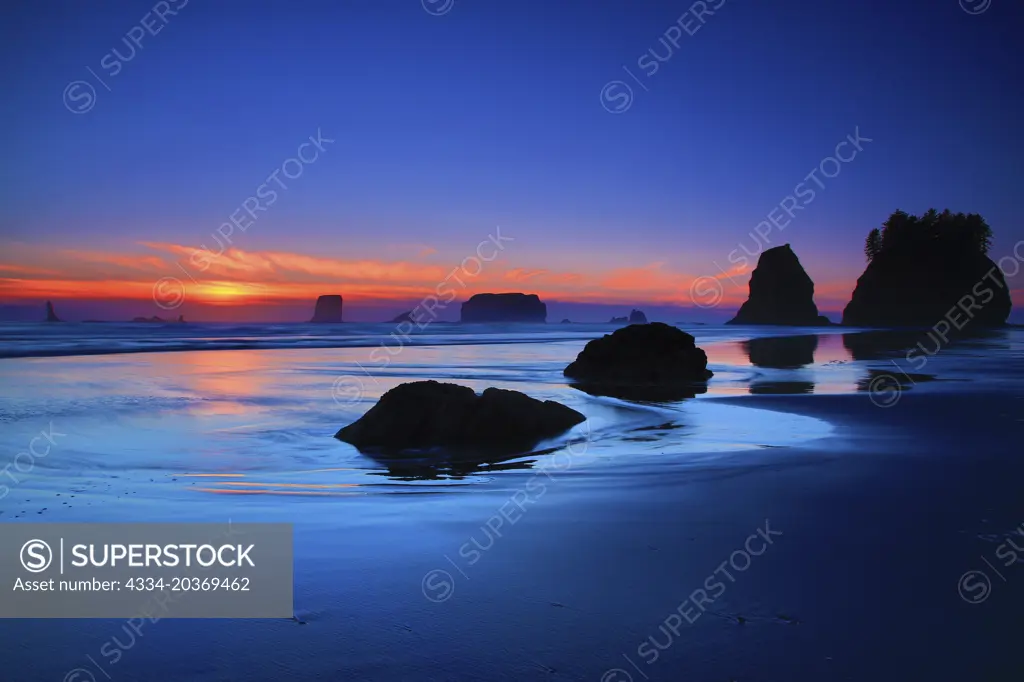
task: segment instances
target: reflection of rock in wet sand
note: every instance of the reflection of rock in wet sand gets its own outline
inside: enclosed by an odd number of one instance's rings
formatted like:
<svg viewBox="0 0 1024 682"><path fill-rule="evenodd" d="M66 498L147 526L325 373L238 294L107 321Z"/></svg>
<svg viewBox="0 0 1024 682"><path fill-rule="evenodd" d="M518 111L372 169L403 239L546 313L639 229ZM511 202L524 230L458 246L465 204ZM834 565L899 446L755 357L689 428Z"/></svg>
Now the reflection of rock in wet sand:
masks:
<svg viewBox="0 0 1024 682"><path fill-rule="evenodd" d="M904 357L918 366L921 362L920 358L926 358L937 354L950 345L982 340L989 342L1006 338L1005 330L978 328L969 328L956 333L950 332L943 334L934 329L922 330L883 330L843 334L843 345L850 353L854 360L877 360ZM986 348L992 348L992 343L987 343Z"/></svg>
<svg viewBox="0 0 1024 682"><path fill-rule="evenodd" d="M868 375L857 382L857 391L876 393L880 391L894 389L904 390L912 388L915 384L937 380L934 375L915 373L906 373L895 368L891 369L868 369Z"/></svg>
<svg viewBox="0 0 1024 682"><path fill-rule="evenodd" d="M441 457L432 457L420 459L400 458L389 458L378 454L362 453L387 470L386 477L400 481L459 479L475 475L481 475L499 471L528 470L533 468L535 459L515 462L510 460L519 458L525 455L499 455L494 453L480 452L475 455L463 453L459 460L452 460ZM553 451L547 450L527 455L532 457L548 454Z"/></svg>
<svg viewBox="0 0 1024 682"><path fill-rule="evenodd" d="M771 337L752 339L741 344L751 363L759 367L783 369L796 369L814 363L814 354L818 346L818 335L802 335L801 336Z"/></svg>
<svg viewBox="0 0 1024 682"><path fill-rule="evenodd" d="M812 394L814 391L814 383L806 381L764 381L752 383L749 387L749 393L753 395L794 394Z"/></svg>
<svg viewBox="0 0 1024 682"><path fill-rule="evenodd" d="M703 383L686 383L675 385L645 384L612 384L596 382L577 382L570 386L593 396L617 398L623 400L646 402L673 402L691 398L707 392L707 385Z"/></svg>

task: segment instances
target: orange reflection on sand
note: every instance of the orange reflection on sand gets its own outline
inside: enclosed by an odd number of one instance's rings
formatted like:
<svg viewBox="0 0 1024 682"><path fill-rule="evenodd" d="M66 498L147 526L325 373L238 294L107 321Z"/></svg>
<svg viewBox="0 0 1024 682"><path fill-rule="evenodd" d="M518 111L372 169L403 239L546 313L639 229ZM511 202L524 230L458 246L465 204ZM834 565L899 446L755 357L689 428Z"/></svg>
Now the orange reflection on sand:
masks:
<svg viewBox="0 0 1024 682"><path fill-rule="evenodd" d="M218 494L249 495L263 494L268 495L322 496L347 496L360 495L361 493L328 491L302 490L251 489L229 489L207 488L197 488L196 491Z"/></svg>
<svg viewBox="0 0 1024 682"><path fill-rule="evenodd" d="M703 345L710 364L724 364L734 366L752 366L747 352L740 341L723 341Z"/></svg>
<svg viewBox="0 0 1024 682"><path fill-rule="evenodd" d="M249 403L241 403L241 399L272 394L270 362L265 352L254 350L219 350L215 352L201 352L154 353L150 360L156 368L183 383L186 390L203 400L194 404L190 409L202 415L251 415L262 409Z"/></svg>
<svg viewBox="0 0 1024 682"><path fill-rule="evenodd" d="M352 483L340 484L314 484L292 483L255 482L253 481L225 481L219 485L232 486L273 487L296 488L326 489L337 488L352 488L361 487L361 485Z"/></svg>

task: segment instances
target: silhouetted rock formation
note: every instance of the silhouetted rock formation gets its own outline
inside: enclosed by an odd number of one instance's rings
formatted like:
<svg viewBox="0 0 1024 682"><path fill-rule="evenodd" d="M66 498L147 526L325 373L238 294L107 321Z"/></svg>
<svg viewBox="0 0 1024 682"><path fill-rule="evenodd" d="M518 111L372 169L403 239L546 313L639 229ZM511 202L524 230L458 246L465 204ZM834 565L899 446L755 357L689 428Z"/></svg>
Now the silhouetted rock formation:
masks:
<svg viewBox="0 0 1024 682"><path fill-rule="evenodd" d="M53 306L52 302L48 301L46 303L46 322L59 322L61 321L56 314Z"/></svg>
<svg viewBox="0 0 1024 682"><path fill-rule="evenodd" d="M546 304L542 302L536 294L510 293L495 294L491 293L475 295L461 305L461 322L521 322L542 323L546 322Z"/></svg>
<svg viewBox="0 0 1024 682"><path fill-rule="evenodd" d="M751 339L742 343L743 348L752 364L759 367L782 369L795 369L814 363L814 354L818 345L818 337L814 335L803 335L784 337L770 337Z"/></svg>
<svg viewBox="0 0 1024 682"><path fill-rule="evenodd" d="M564 375L580 382L577 387L589 393L642 400L671 400L691 396L706 389L693 384L704 382L714 374L707 367L706 353L696 346L694 337L679 329L662 323L650 323L639 325L631 325L589 342L575 360L564 371Z"/></svg>
<svg viewBox="0 0 1024 682"><path fill-rule="evenodd" d="M567 324L572 322L567 318L566 318L561 321L562 324Z"/></svg>
<svg viewBox="0 0 1024 682"><path fill-rule="evenodd" d="M628 324L629 322L628 318L624 316L622 317L615 317L613 316L608 323L613 324Z"/></svg>
<svg viewBox="0 0 1024 682"><path fill-rule="evenodd" d="M131 322L148 323L185 323L183 316L179 315L179 317L176 321L166 320L158 316L147 317L141 316L133 318Z"/></svg>
<svg viewBox="0 0 1024 682"><path fill-rule="evenodd" d="M933 208L919 218L896 210L880 230L871 230L864 250L870 262L858 281L851 300L844 310L842 324L856 326L936 326L945 318L945 327L955 332L969 326L997 326L1005 322L1012 308L1010 293L1001 269L986 255L992 231L980 216L936 212Z"/></svg>
<svg viewBox="0 0 1024 682"><path fill-rule="evenodd" d="M412 311L407 311L400 314L390 321L394 323L409 322L413 321L412 315Z"/></svg>
<svg viewBox="0 0 1024 682"><path fill-rule="evenodd" d="M788 244L763 251L749 281L749 298L741 307L736 316L726 324L777 325L828 325L832 323L825 317L820 316L813 300L814 285Z"/></svg>
<svg viewBox="0 0 1024 682"><path fill-rule="evenodd" d="M541 440L558 435L586 419L581 413L554 401L540 401L515 391L488 388L479 396L469 387L434 381L420 381L400 385L386 392L375 406L357 421L339 430L335 437L362 449L395 452L433 448L447 448L456 452L479 447L510 452L527 450Z"/></svg>
<svg viewBox="0 0 1024 682"><path fill-rule="evenodd" d="M633 309L630 314L628 320L630 324L646 324L648 321L645 314L641 311L637 309Z"/></svg>
<svg viewBox="0 0 1024 682"><path fill-rule="evenodd" d="M341 295L320 295L317 300L314 315L310 322L317 323L338 323L342 322L343 299Z"/></svg>

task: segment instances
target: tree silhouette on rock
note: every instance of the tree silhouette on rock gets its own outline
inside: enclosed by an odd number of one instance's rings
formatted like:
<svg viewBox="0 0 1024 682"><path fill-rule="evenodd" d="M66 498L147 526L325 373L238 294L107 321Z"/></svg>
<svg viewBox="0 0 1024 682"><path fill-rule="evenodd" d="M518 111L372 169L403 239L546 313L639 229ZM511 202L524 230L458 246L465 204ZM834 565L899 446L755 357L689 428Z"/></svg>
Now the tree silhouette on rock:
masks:
<svg viewBox="0 0 1024 682"><path fill-rule="evenodd" d="M919 217L900 210L894 211L879 228L872 229L866 239L864 249L868 264L843 315L843 324L861 326L933 326L944 318L957 330L969 325L991 326L1005 323L1012 306L1008 288L1000 268L987 256L992 243L993 231L981 215L938 211L932 208Z"/></svg>

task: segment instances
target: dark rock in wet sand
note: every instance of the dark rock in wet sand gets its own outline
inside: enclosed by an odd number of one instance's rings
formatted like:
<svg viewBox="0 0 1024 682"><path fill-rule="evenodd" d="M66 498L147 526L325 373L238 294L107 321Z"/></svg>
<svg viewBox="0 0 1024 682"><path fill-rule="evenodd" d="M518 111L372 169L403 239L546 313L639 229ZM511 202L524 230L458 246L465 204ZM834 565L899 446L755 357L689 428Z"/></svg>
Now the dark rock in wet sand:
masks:
<svg viewBox="0 0 1024 682"><path fill-rule="evenodd" d="M393 452L434 448L446 448L458 452L482 447L509 452L527 450L540 441L560 434L587 419L580 413L555 401L541 401L515 391L491 388L478 395L469 387L430 380L402 384L384 394L375 406L355 422L339 430L335 437L362 450Z"/></svg>
<svg viewBox="0 0 1024 682"><path fill-rule="evenodd" d="M564 375L579 381L578 388L594 394L645 400L671 400L689 396L706 391L704 384L713 374L707 367L706 353L696 346L693 336L673 326L656 322L647 324L631 325L589 342L575 360L564 371Z"/></svg>
<svg viewBox="0 0 1024 682"><path fill-rule="evenodd" d="M473 323L488 322L519 322L542 323L546 322L546 304L542 302L536 294L510 293L486 293L475 295L461 305L461 321Z"/></svg>
<svg viewBox="0 0 1024 682"><path fill-rule="evenodd" d="M46 303L46 322L61 322L60 318L56 314L52 302L48 301Z"/></svg>
<svg viewBox="0 0 1024 682"><path fill-rule="evenodd" d="M824 316L820 316L813 300L814 285L788 243L765 251L760 255L757 266L751 275L748 300L742 305L737 314L728 324L812 326L831 325L830 321Z"/></svg>
<svg viewBox="0 0 1024 682"><path fill-rule="evenodd" d="M310 322L317 323L338 323L342 322L343 299L341 295L320 295L317 300L314 315Z"/></svg>

